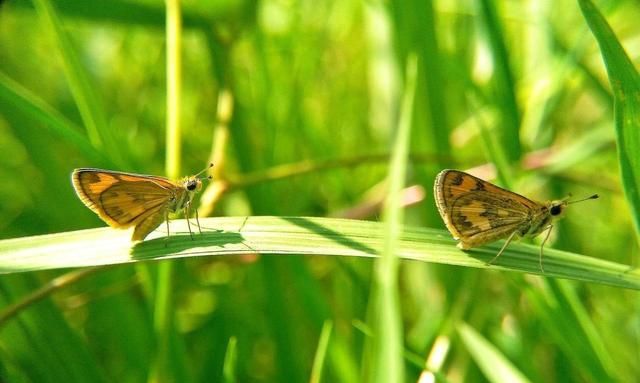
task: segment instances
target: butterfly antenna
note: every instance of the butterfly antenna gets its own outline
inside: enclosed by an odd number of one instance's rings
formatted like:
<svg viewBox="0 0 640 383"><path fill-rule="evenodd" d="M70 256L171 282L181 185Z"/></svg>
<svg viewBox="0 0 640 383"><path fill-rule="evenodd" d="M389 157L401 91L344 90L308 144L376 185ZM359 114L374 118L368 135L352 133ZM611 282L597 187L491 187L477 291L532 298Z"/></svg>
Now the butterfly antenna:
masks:
<svg viewBox="0 0 640 383"><path fill-rule="evenodd" d="M213 168L213 163L210 163L206 168L197 173L194 177L198 177L199 176L203 173L210 169L212 166ZM199 177L202 179L210 179L213 177L209 175L210 176Z"/></svg>
<svg viewBox="0 0 640 383"><path fill-rule="evenodd" d="M567 201L567 204L571 204L580 202L592 199L598 199L599 197L598 193L593 195L582 199L571 201Z"/></svg>

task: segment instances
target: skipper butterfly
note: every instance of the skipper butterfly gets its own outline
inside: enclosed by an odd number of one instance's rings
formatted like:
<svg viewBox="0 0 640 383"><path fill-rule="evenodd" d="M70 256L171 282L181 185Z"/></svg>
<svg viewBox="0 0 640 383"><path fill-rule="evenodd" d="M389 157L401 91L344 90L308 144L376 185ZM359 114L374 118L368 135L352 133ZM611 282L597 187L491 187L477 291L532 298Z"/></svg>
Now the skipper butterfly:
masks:
<svg viewBox="0 0 640 383"><path fill-rule="evenodd" d="M544 272L542 264L543 248L555 221L563 215L567 206L573 203L598 198L597 194L578 201L558 200L543 202L536 202L525 197L458 170L443 170L435 178L434 191L437 208L447 228L454 238L459 240L458 247L465 250L498 240L506 238L506 241L498 253L488 264L492 263L497 259L512 240L522 237L535 237L547 229L547 234L540 247L540 269Z"/></svg>
<svg viewBox="0 0 640 383"><path fill-rule="evenodd" d="M134 227L132 241L142 240L165 220L167 227L167 237L169 232L168 214L184 210L190 234L193 239L189 221L190 211L194 195L202 188L202 179L211 177L198 177L214 165L210 164L207 168L195 175L186 177L176 182L163 177L129 173L91 168L80 168L74 170L71 177L73 186L80 200L110 226L116 228L123 228ZM195 210L198 229L201 234L197 211Z"/></svg>

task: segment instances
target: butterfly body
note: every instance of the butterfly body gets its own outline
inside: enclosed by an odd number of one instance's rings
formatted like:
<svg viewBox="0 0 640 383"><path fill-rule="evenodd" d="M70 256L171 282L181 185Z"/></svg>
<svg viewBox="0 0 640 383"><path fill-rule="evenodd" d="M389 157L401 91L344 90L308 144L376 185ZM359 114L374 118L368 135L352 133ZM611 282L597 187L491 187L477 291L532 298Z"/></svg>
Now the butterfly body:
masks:
<svg viewBox="0 0 640 383"><path fill-rule="evenodd" d="M536 236L546 229L559 214L554 216L550 214L549 210L553 203L561 203L560 201L554 202L539 203L529 200L525 202L510 199L500 194L496 194L489 191L469 191L453 198L449 210L440 209L440 213L452 233L456 238L461 240L459 247L466 249L489 243L515 233L515 237Z"/></svg>
<svg viewBox="0 0 640 383"><path fill-rule="evenodd" d="M453 170L443 170L436 177L434 185L434 194L439 212L444 221L447 228L455 239L459 240L458 247L464 249L469 249L507 237L507 241L494 260L499 256L509 242L514 238L527 237L533 237L552 227L555 220L561 217L570 202L563 200L537 202L461 171ZM588 199L598 197L594 195Z"/></svg>
<svg viewBox="0 0 640 383"><path fill-rule="evenodd" d="M77 194L83 203L108 224L115 228L122 228L135 227L132 237L134 241L143 239L164 221L168 221L168 214L184 210L187 217L195 194L202 188L202 180L196 176L186 177L176 182L163 177L91 168L80 168L74 170L72 174L72 182Z"/></svg>

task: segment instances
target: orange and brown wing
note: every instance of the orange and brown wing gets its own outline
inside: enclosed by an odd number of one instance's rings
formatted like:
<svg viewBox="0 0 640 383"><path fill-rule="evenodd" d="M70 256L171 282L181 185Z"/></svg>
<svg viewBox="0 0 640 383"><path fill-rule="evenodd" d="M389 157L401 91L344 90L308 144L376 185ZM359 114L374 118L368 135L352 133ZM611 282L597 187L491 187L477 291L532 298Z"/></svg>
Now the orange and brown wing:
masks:
<svg viewBox="0 0 640 383"><path fill-rule="evenodd" d="M143 240L147 235L158 227L163 221L167 219L167 214L166 209L155 209L155 211L150 212L140 219L138 220L131 238L133 242L134 241Z"/></svg>
<svg viewBox="0 0 640 383"><path fill-rule="evenodd" d="M75 170L72 174L72 182L77 194L84 204L96 213L102 219L111 226L117 228L124 228L136 225L151 216L158 215L164 219L164 211L174 190L177 186L168 180L161 177L147 176L96 169L84 168Z"/></svg>
<svg viewBox="0 0 640 383"><path fill-rule="evenodd" d="M445 170L438 174L434 187L434 192L438 209L448 229L455 238L461 240L461 247L468 248L490 242L505 237L517 230L521 231L529 224L531 212L537 208L538 204L520 195L504 189L466 173L454 170Z"/></svg>

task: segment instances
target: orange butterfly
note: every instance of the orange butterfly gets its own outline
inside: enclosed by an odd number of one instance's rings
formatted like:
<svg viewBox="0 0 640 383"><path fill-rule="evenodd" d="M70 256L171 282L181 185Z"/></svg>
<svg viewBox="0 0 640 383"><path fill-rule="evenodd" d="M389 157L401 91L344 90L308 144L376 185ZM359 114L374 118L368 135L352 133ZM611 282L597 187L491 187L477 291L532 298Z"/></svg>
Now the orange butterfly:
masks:
<svg viewBox="0 0 640 383"><path fill-rule="evenodd" d="M142 240L165 220L167 224L167 237L169 233L168 214L184 210L190 234L193 238L189 221L189 213L194 195L202 188L202 179L211 177L197 177L214 165L210 164L207 168L195 175L186 177L176 182L171 181L163 177L89 168L83 168L75 169L72 174L72 182L77 195L86 206L92 210L103 220L113 228L122 228L135 227L132 237L132 241ZM200 226L196 209L196 220L201 234Z"/></svg>
<svg viewBox="0 0 640 383"><path fill-rule="evenodd" d="M504 189L466 173L455 170L443 170L435 177L434 192L439 212L447 228L454 238L460 240L458 247L462 249L468 249L501 239L508 238L497 255L488 263L493 263L502 253L512 239L522 237L534 237L546 230L547 234L541 245L540 252L540 268L543 272L542 261L543 247L553 226L554 221L561 217L569 204L586 200L598 198L597 194L582 200L575 201L559 200L543 202L536 202L516 193Z"/></svg>

